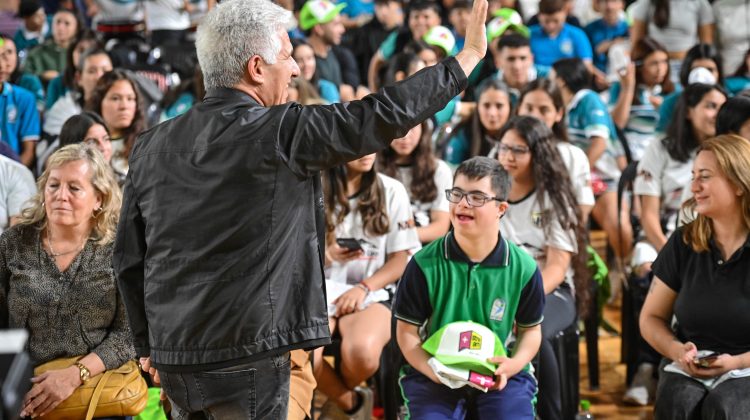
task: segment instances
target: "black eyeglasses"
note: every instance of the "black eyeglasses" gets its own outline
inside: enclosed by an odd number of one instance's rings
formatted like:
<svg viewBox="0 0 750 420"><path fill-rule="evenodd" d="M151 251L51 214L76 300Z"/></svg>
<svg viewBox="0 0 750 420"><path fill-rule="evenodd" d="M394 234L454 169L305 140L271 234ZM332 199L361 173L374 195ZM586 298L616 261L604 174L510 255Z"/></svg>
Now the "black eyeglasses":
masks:
<svg viewBox="0 0 750 420"><path fill-rule="evenodd" d="M514 157L518 157L525 154L529 153L530 149L525 146L509 146L505 144L501 143L498 146L498 154L503 155L509 153L511 153Z"/></svg>
<svg viewBox="0 0 750 420"><path fill-rule="evenodd" d="M472 207L481 207L489 201L496 201L500 202L505 200L497 197L491 197L479 192L467 192L457 189L446 189L445 191L447 200L452 203L457 204L465 197L469 206Z"/></svg>

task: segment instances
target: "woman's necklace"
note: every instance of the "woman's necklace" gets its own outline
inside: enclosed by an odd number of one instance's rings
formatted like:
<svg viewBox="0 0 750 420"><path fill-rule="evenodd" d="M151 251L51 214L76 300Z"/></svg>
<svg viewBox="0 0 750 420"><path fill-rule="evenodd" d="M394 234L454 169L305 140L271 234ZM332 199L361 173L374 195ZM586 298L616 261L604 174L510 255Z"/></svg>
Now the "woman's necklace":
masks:
<svg viewBox="0 0 750 420"><path fill-rule="evenodd" d="M66 255L83 250L86 240L84 239L79 247L73 249L68 251L62 252L55 252L52 245L51 231L47 229L47 238L48 246L50 250L50 254L55 261L58 257Z"/></svg>

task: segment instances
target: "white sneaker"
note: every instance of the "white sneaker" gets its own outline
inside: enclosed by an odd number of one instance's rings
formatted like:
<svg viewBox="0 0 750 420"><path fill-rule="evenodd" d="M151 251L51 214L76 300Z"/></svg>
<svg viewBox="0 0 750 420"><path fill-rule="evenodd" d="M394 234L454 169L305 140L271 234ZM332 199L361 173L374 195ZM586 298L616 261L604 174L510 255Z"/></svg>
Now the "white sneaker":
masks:
<svg viewBox="0 0 750 420"><path fill-rule="evenodd" d="M349 417L352 420L371 420L374 401L373 393L371 389L367 387L356 387L355 390L360 396L361 400L361 404L359 409Z"/></svg>
<svg viewBox="0 0 750 420"><path fill-rule="evenodd" d="M656 381L653 376L654 365L649 363L643 363L639 366L630 386L623 397L623 401L629 404L643 406L647 405L653 399L656 388Z"/></svg>

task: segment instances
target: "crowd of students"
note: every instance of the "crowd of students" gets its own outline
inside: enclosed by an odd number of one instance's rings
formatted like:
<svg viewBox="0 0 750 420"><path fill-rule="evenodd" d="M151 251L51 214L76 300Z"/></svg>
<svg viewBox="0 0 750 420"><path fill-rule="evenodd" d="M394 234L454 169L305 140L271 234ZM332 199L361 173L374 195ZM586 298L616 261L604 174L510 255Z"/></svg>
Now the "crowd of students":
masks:
<svg viewBox="0 0 750 420"><path fill-rule="evenodd" d="M453 413L457 404L477 404L475 415L562 419L559 368L551 339L585 315L591 298L586 234L592 226L606 231L611 250L610 275L614 302L622 287L654 290L646 297L636 373L623 399L634 405L656 404L657 418L693 418L694 414L743 413L741 400L750 388L750 346L746 334L750 320L742 307L750 302L746 247L750 224L750 144L750 5L734 0L595 0L591 3L566 0L491 0L487 26L489 53L469 77L469 88L384 150L322 173L326 231L324 257L331 332L340 342L339 366L329 366L321 349L292 356L294 419L310 416L309 392L314 386L328 397L322 418L370 418L374 396L362 383L378 371L384 346L396 339L408 366L400 383L413 418ZM28 225L45 224L42 246L56 263L43 269L69 274L76 255L109 246L104 235L90 249L82 239L92 232L66 232L55 215L46 220L44 202L52 203L50 179L78 185L84 193L101 192L99 178L123 183L137 136L154 123L183 113L205 94L199 70L173 89L148 113L144 93L155 86L118 62L95 25L119 19L146 20L153 46L190 43L190 17L214 5L184 0L53 2L24 0L0 13L0 134L0 232L7 230L0 245L0 328L14 324L19 292L8 287L14 259L37 241L26 233ZM396 83L452 55L463 46L471 1L396 0L300 1L279 2L295 12L299 26L289 31L300 74L289 87L289 99L305 105L347 102ZM451 391L435 373L421 344L451 321L474 321L490 327L510 353L498 360L495 388L507 398L494 399L476 391ZM89 197L79 205L111 232L114 210ZM100 372L135 354L127 345L109 359L95 355L92 343L79 343L91 351ZM489 284L509 264L522 279L509 289ZM627 166L636 167L630 195L618 197L618 185ZM697 368L691 360L709 349L721 354L709 368ZM80 180L72 161L98 169L93 179ZM33 341L32 331L32 357L42 358L47 344ZM114 326L83 325L92 336ZM110 320L123 314L115 303L106 313ZM119 204L119 191L108 191L108 201ZM445 273L462 286L446 285ZM84 142L100 154L75 145ZM98 173L102 163L111 173Z"/></svg>

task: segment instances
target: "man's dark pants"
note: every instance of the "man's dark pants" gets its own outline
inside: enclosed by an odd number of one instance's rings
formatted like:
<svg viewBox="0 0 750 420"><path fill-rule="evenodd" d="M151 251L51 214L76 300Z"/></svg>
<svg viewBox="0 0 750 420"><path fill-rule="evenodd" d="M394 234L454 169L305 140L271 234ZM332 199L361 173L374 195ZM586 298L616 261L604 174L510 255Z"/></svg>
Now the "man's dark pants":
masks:
<svg viewBox="0 0 750 420"><path fill-rule="evenodd" d="M290 366L289 352L278 356L211 371L183 373L160 372L162 386L172 405L172 419L177 420L220 419L286 419L289 396Z"/></svg>

